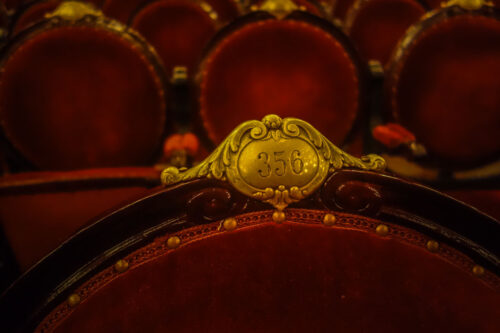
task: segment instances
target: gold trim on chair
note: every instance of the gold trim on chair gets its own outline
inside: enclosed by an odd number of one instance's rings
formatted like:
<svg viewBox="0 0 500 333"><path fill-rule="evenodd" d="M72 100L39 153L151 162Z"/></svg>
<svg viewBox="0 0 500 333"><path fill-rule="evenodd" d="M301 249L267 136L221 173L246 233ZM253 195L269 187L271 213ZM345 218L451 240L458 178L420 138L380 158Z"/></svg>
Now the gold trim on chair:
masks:
<svg viewBox="0 0 500 333"><path fill-rule="evenodd" d="M384 170L386 165L385 160L376 155L367 155L359 159L350 155L339 149L307 122L294 118L281 119L278 115L266 115L261 122L256 120L246 122L237 127L211 155L198 165L188 170L169 167L162 172L162 184L167 185L198 178L213 178L229 182L235 189L246 195L271 204L280 212L290 204L299 201L314 192L326 179L328 173L344 168L380 171Z"/></svg>
<svg viewBox="0 0 500 333"><path fill-rule="evenodd" d="M266 0L259 6L253 6L251 10L257 10L266 11L278 18L281 19L285 17L292 12L298 10L305 10L298 6L291 0Z"/></svg>
<svg viewBox="0 0 500 333"><path fill-rule="evenodd" d="M485 0L449 0L451 1L441 3L441 7L443 7L443 8L452 6L456 5L466 10L475 10L479 9L484 6L494 6L493 2Z"/></svg>
<svg viewBox="0 0 500 333"><path fill-rule="evenodd" d="M101 11L97 9L91 4L77 1L67 1L61 3L54 11L45 15L45 18L60 17L67 20L79 20L88 15L101 17L105 15Z"/></svg>

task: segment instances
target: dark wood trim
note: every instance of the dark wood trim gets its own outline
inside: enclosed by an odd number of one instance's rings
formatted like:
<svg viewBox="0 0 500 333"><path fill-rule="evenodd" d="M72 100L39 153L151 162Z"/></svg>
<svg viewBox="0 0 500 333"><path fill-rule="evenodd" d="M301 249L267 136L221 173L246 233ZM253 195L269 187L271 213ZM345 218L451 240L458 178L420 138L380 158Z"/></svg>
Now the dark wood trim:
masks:
<svg viewBox="0 0 500 333"><path fill-rule="evenodd" d="M242 195L226 183L212 179L198 179L159 190L112 213L79 232L18 279L0 298L0 313L9 313L0 319L0 327L9 332L28 332L35 328L38 322L69 295L74 289L102 269L111 265L118 259L150 242L157 236L208 223L239 214L270 209L271 206ZM500 223L470 207L429 188L385 174L351 170L341 170L331 175L321 188L306 199L290 207L339 211L373 217L418 231L463 252L476 262L496 274L500 274L500 243Z"/></svg>

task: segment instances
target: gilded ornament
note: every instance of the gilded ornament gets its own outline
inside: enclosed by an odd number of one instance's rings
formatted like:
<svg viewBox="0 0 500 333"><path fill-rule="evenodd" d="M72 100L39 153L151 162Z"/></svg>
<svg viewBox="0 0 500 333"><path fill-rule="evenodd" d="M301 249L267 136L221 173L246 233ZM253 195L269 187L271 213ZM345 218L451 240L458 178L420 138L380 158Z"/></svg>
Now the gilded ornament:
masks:
<svg viewBox="0 0 500 333"><path fill-rule="evenodd" d="M125 260L122 259L117 261L114 266L115 270L119 273L122 273L129 269L129 263Z"/></svg>
<svg viewBox="0 0 500 333"><path fill-rule="evenodd" d="M54 11L45 15L45 18L60 17L66 20L70 20L75 21L79 20L88 15L95 16L103 16L103 13L92 5L87 3L75 1L65 1L60 4Z"/></svg>
<svg viewBox="0 0 500 333"><path fill-rule="evenodd" d="M479 277L480 276L484 275L485 271L483 267L479 265L475 265L472 270L472 271L474 275Z"/></svg>
<svg viewBox="0 0 500 333"><path fill-rule="evenodd" d="M450 0L450 1L442 3L442 7L448 7L456 5L466 10L475 10L479 9L484 6L490 6L490 7L494 6L493 2L484 0Z"/></svg>
<svg viewBox="0 0 500 333"><path fill-rule="evenodd" d="M426 244L426 248L431 252L437 252L439 248L439 244L438 242L433 240L429 240Z"/></svg>
<svg viewBox="0 0 500 333"><path fill-rule="evenodd" d="M345 168L381 171L386 165L384 159L376 155L367 155L359 159L348 154L339 149L307 122L294 118L283 119L276 115L267 115L260 121L255 120L246 122L237 127L211 155L195 167L184 171L174 167L169 167L162 172L162 184L167 185L198 178L213 178L228 182L241 193L273 205L277 210L282 211L290 204L301 200L315 191L326 179L328 173Z"/></svg>
<svg viewBox="0 0 500 333"><path fill-rule="evenodd" d="M265 0L262 4L258 9L262 11L266 11L272 14L276 17L280 19L284 18L286 16L290 13L297 10L304 10L303 7L301 8L295 4L292 0Z"/></svg>
<svg viewBox="0 0 500 333"><path fill-rule="evenodd" d="M328 226L335 224L336 220L336 219L335 215L331 214L325 214L325 215L323 219L323 223Z"/></svg>
<svg viewBox="0 0 500 333"><path fill-rule="evenodd" d="M284 212L279 210L277 210L273 212L272 217L273 221L279 223L283 222L286 218L286 216Z"/></svg>
<svg viewBox="0 0 500 333"><path fill-rule="evenodd" d="M388 235L389 231L389 229L387 225L381 224L376 227L376 233L380 236L384 236Z"/></svg>
<svg viewBox="0 0 500 333"><path fill-rule="evenodd" d="M181 242L180 238L176 236L171 236L173 237L168 238L167 242L167 246L169 249L173 249L177 248L180 244Z"/></svg>
<svg viewBox="0 0 500 333"><path fill-rule="evenodd" d="M235 229L237 227L237 223L236 219L232 218L228 218L224 220L222 226L223 224L223 228L227 231L230 231Z"/></svg>
<svg viewBox="0 0 500 333"><path fill-rule="evenodd" d="M209 3L202 1L199 4L202 9L208 14L211 19L215 21L218 19L218 15L211 5Z"/></svg>
<svg viewBox="0 0 500 333"><path fill-rule="evenodd" d="M72 294L68 297L67 301L69 305L69 306L73 307L77 305L81 302L81 299L79 295L77 294Z"/></svg>

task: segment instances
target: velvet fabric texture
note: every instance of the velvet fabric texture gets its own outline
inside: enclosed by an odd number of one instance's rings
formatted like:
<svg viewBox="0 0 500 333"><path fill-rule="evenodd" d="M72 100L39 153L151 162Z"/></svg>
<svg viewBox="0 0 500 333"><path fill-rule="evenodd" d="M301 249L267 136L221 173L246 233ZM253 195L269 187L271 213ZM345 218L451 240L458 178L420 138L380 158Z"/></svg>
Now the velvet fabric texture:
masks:
<svg viewBox="0 0 500 333"><path fill-rule="evenodd" d="M87 170L68 172L51 172L29 173L5 176L0 179L0 222L8 241L22 271L26 270L71 236L94 218L132 199L142 197L151 185L147 186L147 182L131 181L135 178L149 179L149 184L154 184L155 179L160 179L159 171L152 168L114 168L113 169Z"/></svg>
<svg viewBox="0 0 500 333"><path fill-rule="evenodd" d="M102 9L107 16L112 17L122 22L127 23L135 14L135 13L140 10L153 0L105 0ZM217 14L218 18L221 22L227 22L234 19L240 15L240 10L237 4L236 0L207 0L206 3L210 5Z"/></svg>
<svg viewBox="0 0 500 333"><path fill-rule="evenodd" d="M136 11L143 6L148 4L152 0L126 0L128 1L120 0L104 0L102 7L103 13L107 16L115 19L123 23L127 24Z"/></svg>
<svg viewBox="0 0 500 333"><path fill-rule="evenodd" d="M392 89L392 104L394 116L401 124L409 129L431 154L450 164L459 165L477 164L490 158L498 157L500 153L500 112L500 61L500 20L475 15L463 14L438 23L425 30L409 48L407 56L402 59L401 67L396 72L396 79Z"/></svg>
<svg viewBox="0 0 500 333"><path fill-rule="evenodd" d="M165 0L152 3L141 10L132 20L132 27L141 33L155 48L162 59L166 72L170 76L175 66L184 66L188 67L189 73L193 73L200 58L203 50L205 46L216 30L216 22L210 17L208 13L197 4L193 2L180 0Z"/></svg>
<svg viewBox="0 0 500 333"><path fill-rule="evenodd" d="M343 20L345 19L348 12L355 2L355 0L329 0L328 2L332 4L333 8L332 15L333 13L333 17Z"/></svg>
<svg viewBox="0 0 500 333"><path fill-rule="evenodd" d="M164 89L158 73L152 64L133 43L113 32L89 26L65 26L44 31L24 42L21 47L14 49L4 65L0 80L0 115L6 136L26 159L40 169L58 170L110 166L138 165L150 163L161 145L165 121Z"/></svg>
<svg viewBox="0 0 500 333"><path fill-rule="evenodd" d="M208 3L217 14L219 22L229 22L241 15L241 11L238 5L238 0L207 0L204 2Z"/></svg>
<svg viewBox="0 0 500 333"><path fill-rule="evenodd" d="M77 305L54 331L59 332L289 332L496 332L500 323L500 300L497 292L469 272L425 249L395 239L357 230L285 222L281 224L272 222L227 232L223 232L191 242L154 259L154 253L146 251L143 259L137 254L135 259L144 263L102 283L104 277L88 288L83 302ZM208 229L212 226L202 226L192 231Z"/></svg>
<svg viewBox="0 0 500 333"><path fill-rule="evenodd" d="M211 140L219 144L234 128L244 121L254 119L261 119L265 115L272 113L284 117L297 117L309 122L336 144L341 144L352 127L357 115L359 106L359 81L357 69L343 46L331 35L317 27L305 22L286 20L267 20L249 24L233 32L219 43L206 58L202 67L199 98L201 118Z"/></svg>
<svg viewBox="0 0 500 333"><path fill-rule="evenodd" d="M406 30L422 16L425 14L425 9L415 0L363 0L357 3L360 4L350 11L346 21L348 33L365 61L374 60L378 60L382 65L386 64L399 40L405 34Z"/></svg>

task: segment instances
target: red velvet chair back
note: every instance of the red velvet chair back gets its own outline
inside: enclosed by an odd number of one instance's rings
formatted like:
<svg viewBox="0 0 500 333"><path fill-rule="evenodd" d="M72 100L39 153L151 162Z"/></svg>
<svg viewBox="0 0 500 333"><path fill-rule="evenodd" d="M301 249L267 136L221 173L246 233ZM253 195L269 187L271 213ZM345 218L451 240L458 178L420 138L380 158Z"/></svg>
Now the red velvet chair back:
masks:
<svg viewBox="0 0 500 333"><path fill-rule="evenodd" d="M336 148L311 126L296 119L267 116L262 122L254 121L240 125L222 146L199 166L187 171L170 168L163 172L163 181L170 185L118 210L81 231L20 278L0 299L0 311L10 311L11 315L0 318L0 325L9 331L22 332L199 332L286 332L295 331L390 332L457 331L496 332L500 324L499 222L442 194L414 183L371 171L383 169L383 160L373 154L357 160ZM255 183L256 194L246 196L245 183L262 175L262 169L244 155L248 147L289 151L305 144L315 153L299 155L303 166L313 166L313 161L320 162L311 184L316 190L302 191L311 174L295 162L296 178L273 176L263 183ZM275 196L260 192L266 185ZM242 172L248 177L234 176Z"/></svg>
<svg viewBox="0 0 500 333"><path fill-rule="evenodd" d="M208 0L204 2L209 4L216 13L217 13L218 19L221 23L226 23L230 22L235 19L242 14L243 10L242 8L241 1L237 0Z"/></svg>
<svg viewBox="0 0 500 333"><path fill-rule="evenodd" d="M102 8L103 12L108 16L118 20L124 23L129 23L130 19L134 17L137 12L142 8L155 1L156 0L129 0L125 1L121 0L104 0ZM217 13L218 21L223 23L231 21L240 15L242 11L239 2L236 0L208 0L203 2L210 5L213 11Z"/></svg>
<svg viewBox="0 0 500 333"><path fill-rule="evenodd" d="M500 12L493 7L485 6L476 10L466 10L456 5L435 12L410 30L399 45L389 66L387 83L386 87L388 102L393 118L414 133L417 140L424 145L433 159L450 168L469 167L500 158L500 142L498 134L500 130L500 68Z"/></svg>
<svg viewBox="0 0 500 333"><path fill-rule="evenodd" d="M364 91L364 73L356 53L344 34L330 23L304 12L296 11L285 19L279 20L265 12L257 12L241 18L223 30L216 36L203 61L198 73L200 122L205 130L210 141L218 144L236 126L243 121L261 117L270 112L283 116L293 116L305 119L328 135L329 139L338 144L342 144L351 133L363 105Z"/></svg>
<svg viewBox="0 0 500 333"><path fill-rule="evenodd" d="M102 6L102 10L105 15L128 25L130 19L135 13L138 9L152 1L153 0L129 0L125 1L121 0L105 0Z"/></svg>
<svg viewBox="0 0 500 333"><path fill-rule="evenodd" d="M162 59L166 72L170 75L175 66L187 66L190 74L195 69L204 48L208 41L215 33L217 25L216 14L195 2L180 0L162 0L150 3L141 9L132 20L131 26L142 34L155 48Z"/></svg>
<svg viewBox="0 0 500 333"><path fill-rule="evenodd" d="M425 14L425 10L417 0L358 0L351 8L347 16L345 26L346 31L353 41L365 61L374 60L379 61L382 65L386 64L399 40L410 26L417 21Z"/></svg>
<svg viewBox="0 0 500 333"><path fill-rule="evenodd" d="M0 117L5 135L18 152L32 165L38 168L55 170L110 166L151 164L160 148L166 122L165 81L159 60L145 41L136 34L117 23L96 14L77 18L54 17L39 23L16 37L10 44L1 63L2 71L0 78Z"/></svg>

